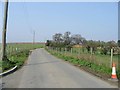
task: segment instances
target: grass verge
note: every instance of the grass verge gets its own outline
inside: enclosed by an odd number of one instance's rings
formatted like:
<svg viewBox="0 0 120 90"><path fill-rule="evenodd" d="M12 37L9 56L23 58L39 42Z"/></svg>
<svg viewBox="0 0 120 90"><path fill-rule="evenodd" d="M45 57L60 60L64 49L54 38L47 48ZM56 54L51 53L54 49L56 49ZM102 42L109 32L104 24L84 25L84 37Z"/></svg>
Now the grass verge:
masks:
<svg viewBox="0 0 120 90"><path fill-rule="evenodd" d="M29 50L24 50L26 51L22 51L16 54L9 56L9 59L5 60L0 62L0 67L2 67L1 70L2 68L2 72L3 72L12 68L17 65L17 68L19 68L24 64L25 60L27 60L28 55L29 57Z"/></svg>
<svg viewBox="0 0 120 90"><path fill-rule="evenodd" d="M39 48L44 48L44 44L36 44L32 45L34 44L31 44L27 43L29 44L25 43L26 44L22 43L24 44L20 43L16 44L17 43L10 43L12 44L7 44L7 56L6 60L2 61L1 59L0 64L0 72L3 72L8 70L12 68L17 65L17 70L19 68L24 64L28 57L31 51L29 50L33 50Z"/></svg>
<svg viewBox="0 0 120 90"><path fill-rule="evenodd" d="M75 57L71 55L67 55L66 53L66 55L62 53L57 52L46 49L48 52L57 57L69 62L75 65L76 66L77 66L85 70L86 71L87 71L97 76L106 80L108 80L108 78L111 78L111 74L112 72L111 68L105 67L107 66L100 64L101 65L97 65L97 64L92 62L91 64L91 60L84 60L84 58L82 59L78 57ZM117 76L120 77L120 74L117 69Z"/></svg>

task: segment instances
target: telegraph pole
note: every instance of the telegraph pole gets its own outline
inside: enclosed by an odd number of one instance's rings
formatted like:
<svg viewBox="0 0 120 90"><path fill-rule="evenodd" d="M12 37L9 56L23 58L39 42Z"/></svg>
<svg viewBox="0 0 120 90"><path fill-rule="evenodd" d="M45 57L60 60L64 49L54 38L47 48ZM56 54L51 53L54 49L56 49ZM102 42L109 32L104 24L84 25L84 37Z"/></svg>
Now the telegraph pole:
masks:
<svg viewBox="0 0 120 90"><path fill-rule="evenodd" d="M2 49L1 59L4 60L6 59L6 35L7 27L7 23L8 9L8 0L5 1L4 15L3 27L2 36L2 47L1 51Z"/></svg>

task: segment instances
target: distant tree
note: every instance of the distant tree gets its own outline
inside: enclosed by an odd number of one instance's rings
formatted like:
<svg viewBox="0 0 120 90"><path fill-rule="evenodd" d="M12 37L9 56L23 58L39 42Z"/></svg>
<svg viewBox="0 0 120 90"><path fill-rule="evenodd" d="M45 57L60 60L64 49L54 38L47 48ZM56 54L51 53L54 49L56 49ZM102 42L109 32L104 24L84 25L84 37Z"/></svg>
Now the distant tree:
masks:
<svg viewBox="0 0 120 90"><path fill-rule="evenodd" d="M69 47L69 50L72 46L73 45L78 44L82 44L83 50L83 52L85 47L89 53L90 51L91 46L93 51L95 54L95 52L97 49L97 47L100 47L99 50L100 51L102 52L100 53L107 54L107 52L110 52L110 49L114 47L118 47L117 46L118 43L118 46L120 46L120 41L119 39L117 43L115 41L111 41L107 42L102 41L98 40L100 41L87 40L84 38L79 34L77 34L71 35L71 32L68 31L66 32L62 35L61 33L57 33L53 35L53 40L47 40L46 45L46 46L55 47L53 48L57 47L62 48L62 47L66 47L68 49Z"/></svg>
<svg viewBox="0 0 120 90"><path fill-rule="evenodd" d="M107 55L107 52L110 50L106 47L105 47L103 48L102 49L101 54Z"/></svg>
<svg viewBox="0 0 120 90"><path fill-rule="evenodd" d="M76 44L83 44L83 41L86 39L84 38L79 34L74 34L76 35L72 35L71 38L71 43Z"/></svg>
<svg viewBox="0 0 120 90"><path fill-rule="evenodd" d="M90 45L86 46L87 51L90 53L90 46L88 46Z"/></svg>
<svg viewBox="0 0 120 90"><path fill-rule="evenodd" d="M119 39L117 43L118 45L120 48L120 41Z"/></svg>
<svg viewBox="0 0 120 90"><path fill-rule="evenodd" d="M68 31L64 33L63 40L65 44L65 45L69 45L71 41L71 37L70 36L71 32Z"/></svg>
<svg viewBox="0 0 120 90"><path fill-rule="evenodd" d="M51 42L52 41L48 40L46 42L46 46L50 46Z"/></svg>
<svg viewBox="0 0 120 90"><path fill-rule="evenodd" d="M59 43L63 41L62 34L60 33L55 33L57 34L53 35L53 41L54 41Z"/></svg>
<svg viewBox="0 0 120 90"><path fill-rule="evenodd" d="M107 43L107 47L108 46L110 47L108 48L117 47L117 43L114 41L108 41Z"/></svg>
<svg viewBox="0 0 120 90"><path fill-rule="evenodd" d="M90 49L91 47L92 49L94 54L97 50L97 47L101 47L100 41L98 41L88 40L85 46L86 46L86 47L89 53Z"/></svg>
<svg viewBox="0 0 120 90"><path fill-rule="evenodd" d="M81 37L81 44L84 45L86 44L87 40L83 37Z"/></svg>

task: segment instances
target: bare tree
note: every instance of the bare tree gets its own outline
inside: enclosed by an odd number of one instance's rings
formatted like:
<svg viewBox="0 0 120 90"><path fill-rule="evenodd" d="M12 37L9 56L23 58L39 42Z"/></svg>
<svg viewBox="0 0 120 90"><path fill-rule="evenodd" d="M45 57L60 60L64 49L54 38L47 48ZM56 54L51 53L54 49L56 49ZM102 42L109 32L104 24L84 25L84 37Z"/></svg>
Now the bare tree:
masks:
<svg viewBox="0 0 120 90"><path fill-rule="evenodd" d="M83 38L80 34L76 34L71 36L72 44L83 44L83 43L85 39L86 38Z"/></svg>
<svg viewBox="0 0 120 90"><path fill-rule="evenodd" d="M53 41L58 42L59 42L59 43L63 41L62 34L60 33L55 33L57 34L53 35Z"/></svg>
<svg viewBox="0 0 120 90"><path fill-rule="evenodd" d="M72 33L68 31L66 32L65 32L63 37L64 43L68 45L69 43L70 45L71 39L70 34Z"/></svg>

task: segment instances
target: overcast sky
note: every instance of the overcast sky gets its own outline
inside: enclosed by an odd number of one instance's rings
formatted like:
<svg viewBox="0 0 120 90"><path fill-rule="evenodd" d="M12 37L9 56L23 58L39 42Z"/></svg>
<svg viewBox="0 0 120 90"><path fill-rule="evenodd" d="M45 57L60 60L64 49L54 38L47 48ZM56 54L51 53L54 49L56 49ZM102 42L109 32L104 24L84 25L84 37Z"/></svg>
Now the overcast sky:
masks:
<svg viewBox="0 0 120 90"><path fill-rule="evenodd" d="M62 33L62 34L67 31L69 31L73 34L80 34L88 40L92 39L93 40L99 40L108 41L113 40L117 41L118 39L118 6L117 2L75 2L77 3L69 2L60 3L55 2L47 3L38 2L34 3L23 3L25 2L20 3L11 2L9 5L8 25L7 32L7 42L30 42L32 41L33 31L37 32L36 33L36 40L37 42L42 41L44 41L48 39L51 39L53 34L58 33ZM2 20L3 16L4 2L0 3L0 8L2 8L2 14L0 14L0 31L2 31ZM1 41L1 36L0 39Z"/></svg>

